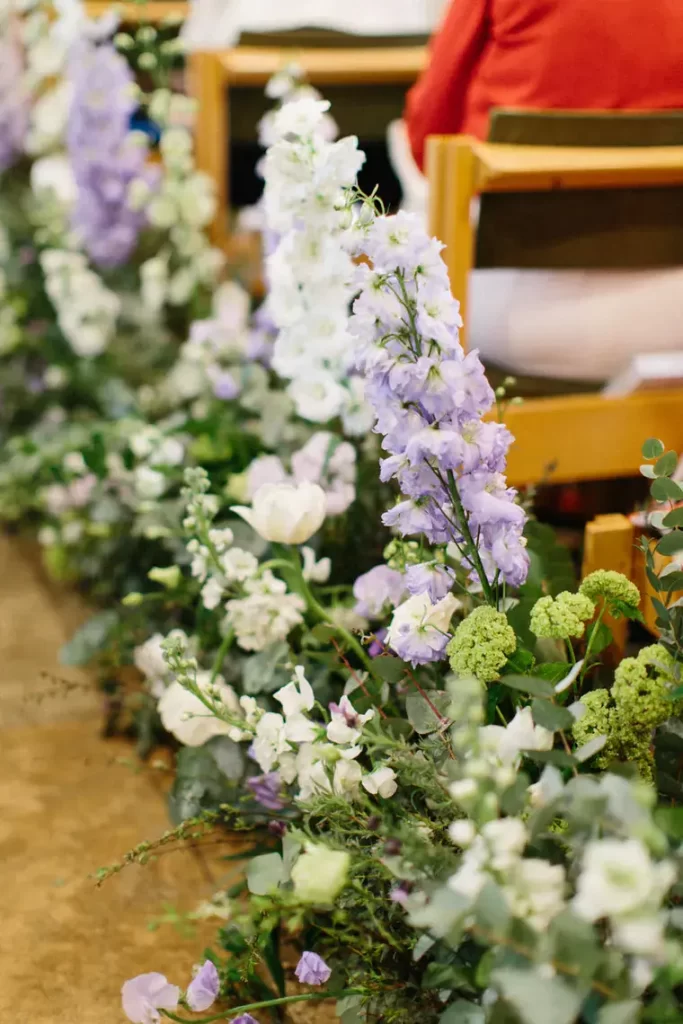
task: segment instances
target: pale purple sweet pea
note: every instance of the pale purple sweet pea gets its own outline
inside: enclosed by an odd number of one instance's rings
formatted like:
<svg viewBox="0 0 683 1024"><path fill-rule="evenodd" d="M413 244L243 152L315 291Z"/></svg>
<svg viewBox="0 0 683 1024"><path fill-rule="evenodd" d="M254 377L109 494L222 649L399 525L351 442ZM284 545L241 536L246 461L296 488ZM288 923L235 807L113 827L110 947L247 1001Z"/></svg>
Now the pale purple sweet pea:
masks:
<svg viewBox="0 0 683 1024"><path fill-rule="evenodd" d="M213 378L213 390L215 397L221 400L232 400L239 394L239 387L231 373L227 371L218 371Z"/></svg>
<svg viewBox="0 0 683 1024"><path fill-rule="evenodd" d="M275 811L282 810L286 805L286 801L282 797L282 781L278 772L275 771L246 779L246 785L252 792L255 798L261 805L270 810Z"/></svg>
<svg viewBox="0 0 683 1024"><path fill-rule="evenodd" d="M331 969L319 955L311 951L304 951L295 970L295 975L301 984L316 985L321 985L327 982L332 974Z"/></svg>
<svg viewBox="0 0 683 1024"><path fill-rule="evenodd" d="M123 984L121 992L123 1011L128 1019L135 1024L159 1024L160 1018L159 1009L173 1010L177 1009L180 993L180 989L176 986L170 984L164 975L157 972L150 972L134 977Z"/></svg>
<svg viewBox="0 0 683 1024"><path fill-rule="evenodd" d="M220 981L217 969L211 960L207 960L197 970L187 990L186 997L189 1008L195 1012L207 1010L214 1002L218 995L220 988Z"/></svg>
<svg viewBox="0 0 683 1024"><path fill-rule="evenodd" d="M381 616L387 605L394 607L400 603L405 593L405 586L403 574L384 565L380 565L371 569L357 578L353 587L353 594L356 599L355 612L367 618L377 618Z"/></svg>
<svg viewBox="0 0 683 1024"><path fill-rule="evenodd" d="M413 595L427 592L432 602L436 603L450 592L456 575L451 568L436 562L409 565L405 575L405 585L409 593Z"/></svg>
<svg viewBox="0 0 683 1024"><path fill-rule="evenodd" d="M248 1013L244 1013L233 1019L229 1024L258 1024L258 1022L253 1016Z"/></svg>

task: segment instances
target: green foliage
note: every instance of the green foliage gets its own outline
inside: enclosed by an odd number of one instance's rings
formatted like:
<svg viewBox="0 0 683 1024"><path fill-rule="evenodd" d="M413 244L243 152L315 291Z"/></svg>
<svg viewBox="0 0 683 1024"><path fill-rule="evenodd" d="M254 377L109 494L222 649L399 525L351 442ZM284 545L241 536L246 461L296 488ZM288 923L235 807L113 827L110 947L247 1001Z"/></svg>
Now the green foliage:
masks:
<svg viewBox="0 0 683 1024"><path fill-rule="evenodd" d="M107 610L92 616L79 628L71 639L62 648L60 652L60 660L62 664L72 666L80 666L89 664L104 648L119 620L117 611Z"/></svg>

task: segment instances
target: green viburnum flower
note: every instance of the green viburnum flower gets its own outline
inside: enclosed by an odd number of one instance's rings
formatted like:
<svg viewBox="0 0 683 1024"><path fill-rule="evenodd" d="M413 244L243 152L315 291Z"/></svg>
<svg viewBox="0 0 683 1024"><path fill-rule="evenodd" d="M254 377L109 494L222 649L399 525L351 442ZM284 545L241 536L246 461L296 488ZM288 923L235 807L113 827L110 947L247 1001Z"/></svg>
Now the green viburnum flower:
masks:
<svg viewBox="0 0 683 1024"><path fill-rule="evenodd" d="M595 603L584 594L565 591L555 597L545 596L536 601L531 613L530 628L538 638L570 639L570 637L579 638L584 634L586 621L593 617L595 610Z"/></svg>
<svg viewBox="0 0 683 1024"><path fill-rule="evenodd" d="M489 606L483 606L476 609L460 623L446 649L452 670L461 675L472 675L483 683L491 682L499 678L500 671L516 647L516 636L504 613L500 612Z"/></svg>
<svg viewBox="0 0 683 1024"><path fill-rule="evenodd" d="M585 577L580 586L580 592L595 602L602 596L608 604L616 601L638 607L640 600L640 593L637 587L624 575L613 570L597 570Z"/></svg>
<svg viewBox="0 0 683 1024"><path fill-rule="evenodd" d="M413 541L408 541L396 538L387 544L383 552L383 556L388 566L395 571L404 572L408 566L418 564L424 560L419 542Z"/></svg>
<svg viewBox="0 0 683 1024"><path fill-rule="evenodd" d="M573 724L573 735L577 745L581 746L598 736L606 736L608 740L604 748L596 755L593 763L598 767L605 768L615 755L612 742L612 736L615 727L614 718L614 707L611 694L608 690L602 688L590 691L582 696L580 703L585 709L583 715Z"/></svg>
<svg viewBox="0 0 683 1024"><path fill-rule="evenodd" d="M323 845L307 842L304 849L292 868L291 877L297 898L303 903L321 906L332 905L346 883L350 861L348 852L333 850Z"/></svg>

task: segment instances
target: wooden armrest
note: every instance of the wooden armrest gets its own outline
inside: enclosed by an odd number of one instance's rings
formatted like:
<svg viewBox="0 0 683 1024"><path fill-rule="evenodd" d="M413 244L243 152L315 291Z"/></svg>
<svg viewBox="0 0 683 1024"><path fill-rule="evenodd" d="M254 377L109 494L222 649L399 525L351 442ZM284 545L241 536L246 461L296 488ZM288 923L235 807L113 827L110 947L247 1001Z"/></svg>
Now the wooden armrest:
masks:
<svg viewBox="0 0 683 1024"><path fill-rule="evenodd" d="M227 83L234 85L259 86L265 84L270 77L290 62L299 65L304 72L307 80L313 84L358 84L409 83L415 80L426 63L426 48L422 46L375 48L316 48L239 46L217 55Z"/></svg>
<svg viewBox="0 0 683 1024"><path fill-rule="evenodd" d="M467 146L475 156L474 187L477 192L542 191L556 189L587 189L634 186L639 187L683 184L683 146L618 148L552 147L529 145L516 145L480 142L467 136L456 136L445 140L447 146Z"/></svg>
<svg viewBox="0 0 683 1024"><path fill-rule="evenodd" d="M187 16L189 5L185 0L151 0L145 3L128 2L118 3L107 0L86 0L85 9L89 18L96 18L112 11L119 14L123 23L131 24L141 22L148 22L156 24L167 19L183 20Z"/></svg>

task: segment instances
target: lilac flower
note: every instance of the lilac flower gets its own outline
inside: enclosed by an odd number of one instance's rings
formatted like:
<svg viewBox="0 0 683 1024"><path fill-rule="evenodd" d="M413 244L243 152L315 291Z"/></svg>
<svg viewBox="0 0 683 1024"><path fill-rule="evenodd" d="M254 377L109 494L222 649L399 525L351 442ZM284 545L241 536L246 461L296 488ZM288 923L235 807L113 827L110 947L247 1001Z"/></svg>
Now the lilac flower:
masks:
<svg viewBox="0 0 683 1024"><path fill-rule="evenodd" d="M229 1024L258 1024L258 1021L252 1016L248 1013L244 1013L233 1019Z"/></svg>
<svg viewBox="0 0 683 1024"><path fill-rule="evenodd" d="M450 293L446 268L440 256L441 244L427 235L413 215L401 213L393 217L377 217L362 238L362 248L373 264L360 266L357 272L362 289L354 304L351 330L357 341L356 364L365 375L365 390L376 416L375 431L383 435L383 447L388 456L381 461L381 480L397 479L403 498L381 518L404 536L423 533L431 544L455 543L475 582L478 578L489 601L494 600L491 584L499 579L518 587L527 575L528 561L523 534L525 515L502 476L512 436L504 425L482 419L496 401L477 352L463 353L458 336L461 320L457 303ZM450 590L449 569L415 566L404 580L411 595L426 593L436 603Z"/></svg>
<svg viewBox="0 0 683 1024"><path fill-rule="evenodd" d="M309 951L305 951L302 955L298 964L295 970L295 974L300 983L311 985L322 985L328 981L331 975L331 969L319 955L314 952Z"/></svg>
<svg viewBox="0 0 683 1024"><path fill-rule="evenodd" d="M455 575L451 568L436 562L430 562L413 565L408 567L405 577L405 585L409 593L413 595L427 593L432 603L437 603L450 592Z"/></svg>
<svg viewBox="0 0 683 1024"><path fill-rule="evenodd" d="M157 972L150 972L135 977L125 982L121 991L123 1012L133 1024L157 1024L160 1020L159 1009L176 1010L181 990L168 982L165 976Z"/></svg>
<svg viewBox="0 0 683 1024"><path fill-rule="evenodd" d="M368 655L372 658L377 657L384 653L386 649L384 643L387 631L386 627L381 627L375 634L367 649Z"/></svg>
<svg viewBox="0 0 683 1024"><path fill-rule="evenodd" d="M356 600L355 611L366 618L379 618L388 604L394 607L401 601L405 593L405 587L403 574L384 565L378 565L357 578L353 587L353 593Z"/></svg>
<svg viewBox="0 0 683 1024"><path fill-rule="evenodd" d="M203 1011L209 1008L214 1002L218 995L220 987L220 981L217 969L212 961L207 959L202 966L198 968L187 990L186 997L189 1008L194 1011Z"/></svg>
<svg viewBox="0 0 683 1024"><path fill-rule="evenodd" d="M147 166L147 148L141 135L129 131L130 118L137 105L134 96L134 76L127 63L109 43L98 45L83 37L74 48L70 56L68 72L74 91L67 128L67 146L78 188L78 194L73 213L73 225L93 261L101 267L118 266L127 260L136 244L138 235L145 222L144 212L130 208L128 199L130 184L140 178L152 190L158 179L158 169Z"/></svg>
<svg viewBox="0 0 683 1024"><path fill-rule="evenodd" d="M266 808L273 811L282 810L287 804L282 798L282 781L277 770L261 775L248 778L246 782L247 786L252 792L256 800Z"/></svg>

